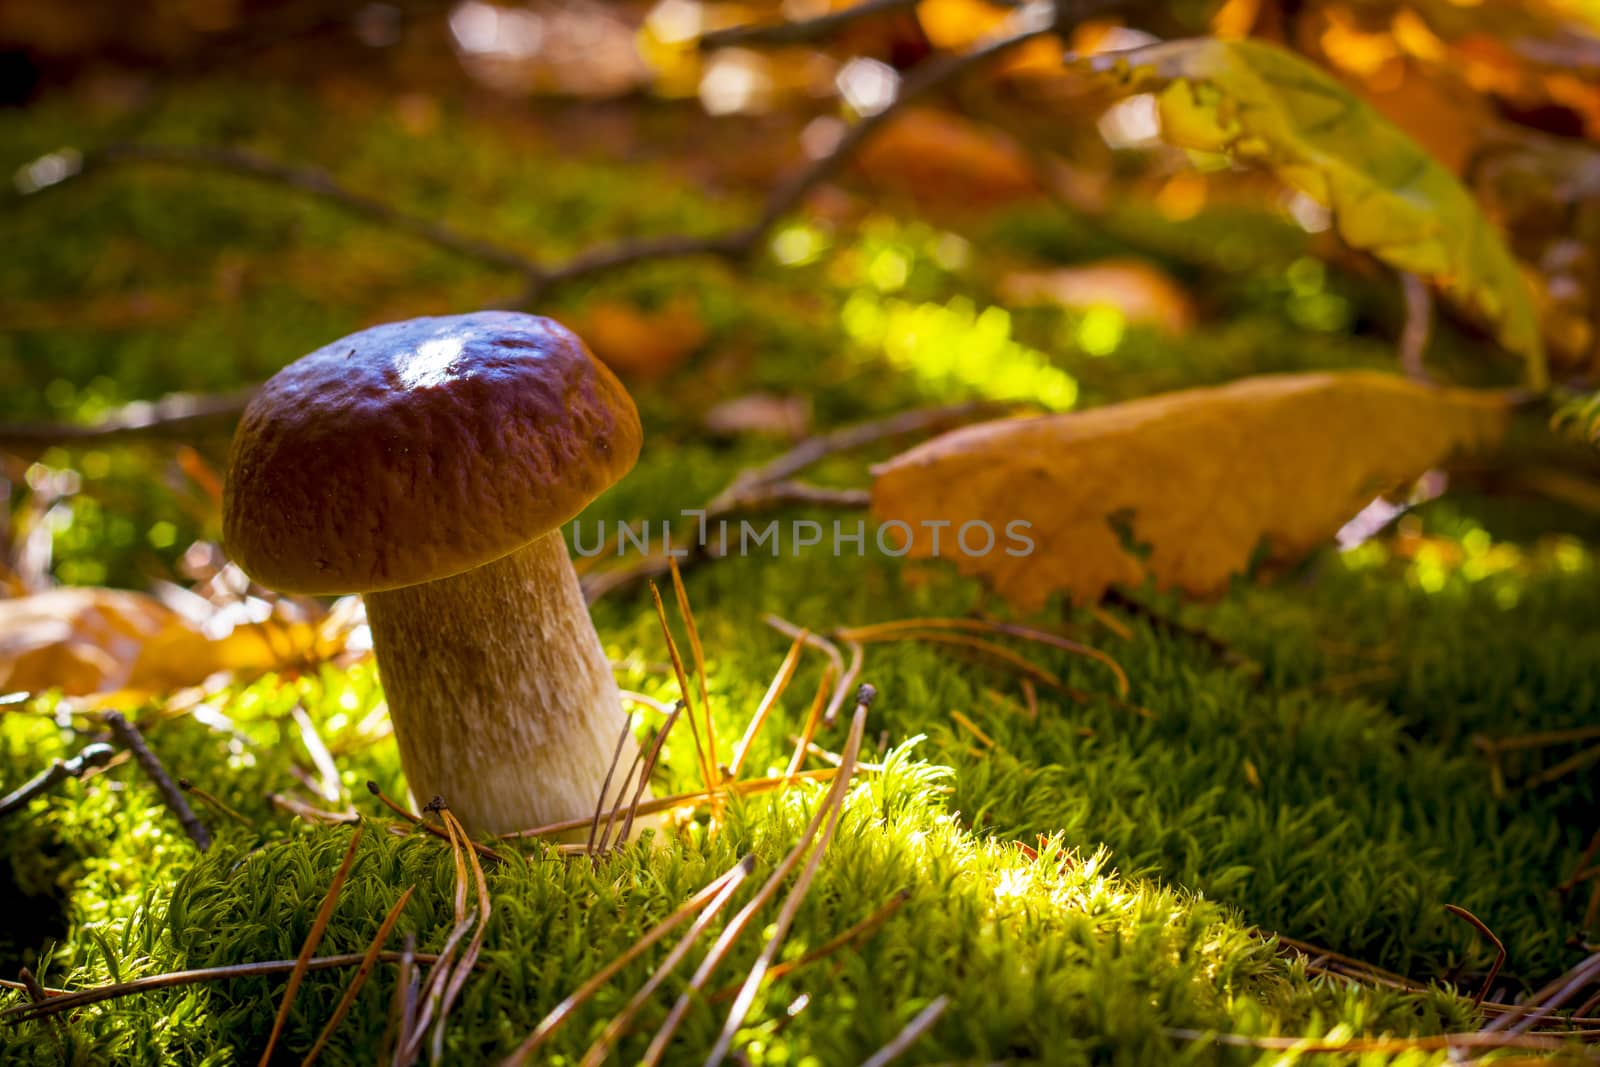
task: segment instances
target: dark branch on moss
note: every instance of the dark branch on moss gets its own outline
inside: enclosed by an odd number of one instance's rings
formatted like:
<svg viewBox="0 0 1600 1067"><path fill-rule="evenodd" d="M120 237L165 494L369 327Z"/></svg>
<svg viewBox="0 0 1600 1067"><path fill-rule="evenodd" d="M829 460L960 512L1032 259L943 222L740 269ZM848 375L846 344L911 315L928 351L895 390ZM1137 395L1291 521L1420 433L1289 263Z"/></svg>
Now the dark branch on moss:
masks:
<svg viewBox="0 0 1600 1067"><path fill-rule="evenodd" d="M127 749L153 783L165 804L177 818L185 831L202 853L208 850L212 842L210 831L195 813L159 759L148 747L139 729L119 712L112 711L105 715L104 721L118 742Z"/></svg>

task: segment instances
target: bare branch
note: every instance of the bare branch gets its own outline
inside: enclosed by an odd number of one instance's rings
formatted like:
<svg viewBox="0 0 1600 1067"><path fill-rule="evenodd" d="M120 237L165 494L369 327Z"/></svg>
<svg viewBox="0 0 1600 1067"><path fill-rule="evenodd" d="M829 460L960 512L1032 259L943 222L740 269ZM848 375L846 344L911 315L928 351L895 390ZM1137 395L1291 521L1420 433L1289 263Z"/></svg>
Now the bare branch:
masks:
<svg viewBox="0 0 1600 1067"><path fill-rule="evenodd" d="M80 778L97 768L104 767L115 755L115 750L108 745L101 743L94 743L85 747L75 756L65 760L57 759L44 771L0 800L0 815L6 815L25 806L35 798L50 791L58 784L70 778Z"/></svg>
<svg viewBox="0 0 1600 1067"><path fill-rule="evenodd" d="M152 781L163 801L202 853L207 851L212 843L210 832L193 811L157 756L149 749L138 727L119 712L111 711L104 716L104 721L116 739L126 748Z"/></svg>
<svg viewBox="0 0 1600 1067"><path fill-rule="evenodd" d="M519 307L530 305L555 285L584 278L617 267L646 261L711 255L727 259L741 259L751 254L776 223L796 209L810 192L837 173L860 146L885 125L901 108L1017 47L1056 31L1053 25L1029 26L964 53L936 58L914 68L902 82L897 98L884 109L861 119L842 136L830 151L776 187L770 194L758 218L749 225L726 234L697 237L674 236L621 242L593 249L530 278L529 287L517 302Z"/></svg>
<svg viewBox="0 0 1600 1067"><path fill-rule="evenodd" d="M696 43L699 50L709 51L724 47L798 44L827 37L842 27L859 20L915 8L917 0L864 0L858 4L813 18L768 24L740 25L704 33Z"/></svg>
<svg viewBox="0 0 1600 1067"><path fill-rule="evenodd" d="M510 270L532 279L542 274L538 262L508 247L462 234L441 224L348 189L323 170L286 164L247 150L224 147L134 143L116 143L81 154L65 151L54 154L59 163L47 180L17 179L22 196L34 195L82 177L129 164L151 164L217 171L259 182L289 188L321 200L349 214L404 232L442 249L485 264Z"/></svg>
<svg viewBox="0 0 1600 1067"><path fill-rule="evenodd" d="M25 423L0 426L0 450L31 454L56 446L96 446L123 443L134 440L192 440L210 433L229 432L255 391L253 387L238 391L213 395L174 393L155 401L138 401L121 407L95 423Z"/></svg>

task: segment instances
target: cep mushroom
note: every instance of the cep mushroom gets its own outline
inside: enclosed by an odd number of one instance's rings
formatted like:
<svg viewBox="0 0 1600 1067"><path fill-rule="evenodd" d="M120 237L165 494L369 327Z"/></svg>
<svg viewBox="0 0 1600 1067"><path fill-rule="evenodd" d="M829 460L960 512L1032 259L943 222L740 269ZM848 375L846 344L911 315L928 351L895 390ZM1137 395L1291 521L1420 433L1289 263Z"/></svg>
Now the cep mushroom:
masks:
<svg viewBox="0 0 1600 1067"><path fill-rule="evenodd" d="M617 378L559 323L526 313L485 312L405 321L363 330L308 355L271 377L248 404L231 447L224 504L224 538L233 560L265 587L304 595L362 593L402 762L414 798L441 796L473 833L507 832L593 814L626 723L608 660L592 624L559 527L634 466L642 438L636 407ZM617 763L626 769L635 753L628 737Z"/></svg>

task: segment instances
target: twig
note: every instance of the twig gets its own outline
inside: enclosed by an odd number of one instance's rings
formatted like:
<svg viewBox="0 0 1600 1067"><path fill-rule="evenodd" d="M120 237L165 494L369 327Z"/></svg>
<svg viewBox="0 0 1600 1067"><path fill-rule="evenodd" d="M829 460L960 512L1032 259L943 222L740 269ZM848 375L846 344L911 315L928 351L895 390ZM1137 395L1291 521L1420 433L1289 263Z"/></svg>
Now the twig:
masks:
<svg viewBox="0 0 1600 1067"><path fill-rule="evenodd" d="M729 778L736 779L751 748L769 712L786 689L796 669L807 633L803 631L793 641L789 650L752 716L743 735L736 745L729 767Z"/></svg>
<svg viewBox="0 0 1600 1067"><path fill-rule="evenodd" d="M111 746L101 743L94 743L84 747L77 755L65 760L58 759L53 761L50 767L0 800L0 816L6 815L25 806L35 798L51 790L57 785L70 778L79 778L93 769L105 766L117 754Z"/></svg>
<svg viewBox="0 0 1600 1067"><path fill-rule="evenodd" d="M528 288L519 301L520 306L530 305L545 294L549 288L621 266L647 261L710 255L737 260L750 254L776 223L796 209L811 191L834 175L862 145L907 104L1015 48L1056 31L1052 25L1030 25L1007 36L996 38L966 53L935 58L913 69L901 83L898 97L884 109L861 119L840 138L830 151L773 189L757 219L748 225L717 236L676 236L625 241L591 250L531 278Z"/></svg>
<svg viewBox="0 0 1600 1067"><path fill-rule="evenodd" d="M910 1049L943 1014L949 1007L950 999L948 995L940 995L919 1013L887 1044L862 1063L862 1067L884 1067Z"/></svg>
<svg viewBox="0 0 1600 1067"><path fill-rule="evenodd" d="M104 721L118 741L127 749L152 781L165 804L177 818L185 831L202 853L208 850L212 839L209 831L196 815L160 761L146 744L138 728L119 712L111 711L105 714Z"/></svg>
<svg viewBox="0 0 1600 1067"><path fill-rule="evenodd" d="M899 437L941 431L975 419L993 416L1016 410L1016 405L990 402L975 402L903 412L881 419L848 426L809 438L765 464L743 472L724 490L707 505L708 516L713 517L719 512L736 508L749 499L746 494L756 485L771 487L788 482L797 474L828 456Z"/></svg>
<svg viewBox="0 0 1600 1067"><path fill-rule="evenodd" d="M695 43L700 51L709 51L725 47L757 45L783 45L803 43L827 37L843 26L862 19L912 9L918 0L865 0L853 6L812 18L768 24L738 25L702 34Z"/></svg>
<svg viewBox="0 0 1600 1067"><path fill-rule="evenodd" d="M264 961L211 967L160 974L109 985L53 995L44 1003L15 1005L0 1012L0 1019L17 1022L34 1020L48 1015L127 996L163 989L223 979L269 976L290 972L302 965L300 959ZM361 964L365 954L353 953L311 958L303 964L303 970L307 973ZM404 955L400 952L384 952L379 954L379 962L401 963ZM417 962L432 963L437 956L418 952L414 957Z"/></svg>
<svg viewBox="0 0 1600 1067"><path fill-rule="evenodd" d="M366 789L387 807L411 824L435 836L448 841L450 836L444 828L432 824L400 805L384 794L375 781L368 780ZM468 841L469 845L479 856L501 862L504 858L482 843L474 841Z"/></svg>
<svg viewBox="0 0 1600 1067"><path fill-rule="evenodd" d="M1433 1051L1475 1048L1516 1048L1551 1051L1561 1051L1571 1048L1568 1043L1553 1037L1491 1034L1486 1031L1435 1035L1411 1038L1358 1038L1345 1041L1322 1041L1306 1038L1278 1037L1214 1032L1169 1027L1162 1030L1167 1036L1182 1040L1213 1043L1230 1046L1307 1053L1373 1053L1394 1055L1411 1051Z"/></svg>
<svg viewBox="0 0 1600 1067"><path fill-rule="evenodd" d="M322 169L290 165L248 150L215 146L136 143L115 143L71 157L63 156L67 172L54 182L23 191L28 196L95 173L130 164L150 164L216 171L271 185L287 188L320 200L351 215L418 238L434 246L490 266L507 269L534 280L542 275L542 268L536 261L510 248L461 234L427 217L410 214L384 202L350 190Z"/></svg>
<svg viewBox="0 0 1600 1067"><path fill-rule="evenodd" d="M153 401L138 401L120 407L94 423L24 423L0 426L0 450L33 454L55 446L102 446L140 440L191 440L211 432L224 432L237 420L254 392L253 387L241 391L217 394L172 394Z"/></svg>
<svg viewBox="0 0 1600 1067"><path fill-rule="evenodd" d="M1484 937L1492 943L1496 951L1496 958L1474 1000L1474 1007L1480 1007L1491 988L1494 980L1498 975L1507 957L1507 951L1503 943L1485 923L1465 908L1451 904L1444 904L1446 910L1471 925Z"/></svg>
<svg viewBox="0 0 1600 1067"><path fill-rule="evenodd" d="M1553 1012L1600 976L1600 953L1593 954L1556 981L1563 983L1549 996L1537 998L1537 1007L1511 1025L1517 1017L1509 1014L1501 1016L1485 1027L1482 1033L1491 1034L1505 1029L1508 1037L1515 1037L1524 1034L1543 1018Z"/></svg>
<svg viewBox="0 0 1600 1067"><path fill-rule="evenodd" d="M1430 381L1424 362L1424 356L1431 333L1434 309L1432 295L1426 283L1416 274L1406 271L1400 273L1405 306L1405 319L1399 343L1399 363L1407 378L1420 382Z"/></svg>

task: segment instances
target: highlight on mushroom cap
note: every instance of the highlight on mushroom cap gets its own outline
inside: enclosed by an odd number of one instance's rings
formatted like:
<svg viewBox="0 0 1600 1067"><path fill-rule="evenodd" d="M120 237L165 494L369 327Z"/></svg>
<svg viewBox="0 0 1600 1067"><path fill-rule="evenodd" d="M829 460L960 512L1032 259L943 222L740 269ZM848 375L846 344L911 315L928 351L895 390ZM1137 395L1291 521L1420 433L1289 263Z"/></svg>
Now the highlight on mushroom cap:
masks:
<svg viewBox="0 0 1600 1067"><path fill-rule="evenodd" d="M317 350L284 368L264 385L245 412L230 455L223 529L231 555L252 577L273 588L305 595L390 590L450 576L499 558L567 521L630 469L638 457L641 435L637 411L622 385L570 330L548 318L515 312L481 312L467 315L419 318L365 329Z"/></svg>

